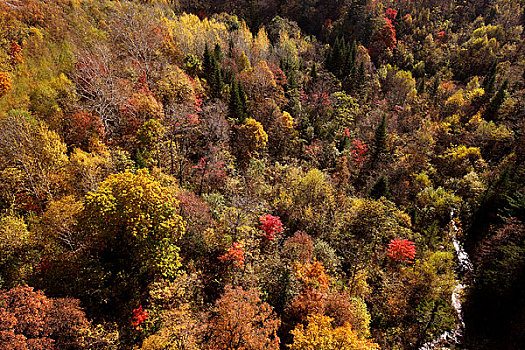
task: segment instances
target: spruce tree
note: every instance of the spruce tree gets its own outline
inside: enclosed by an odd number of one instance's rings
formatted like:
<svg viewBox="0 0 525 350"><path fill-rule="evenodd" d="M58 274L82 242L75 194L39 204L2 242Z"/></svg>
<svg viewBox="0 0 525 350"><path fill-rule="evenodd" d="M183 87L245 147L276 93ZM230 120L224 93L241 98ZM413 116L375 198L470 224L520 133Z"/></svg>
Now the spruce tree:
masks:
<svg viewBox="0 0 525 350"><path fill-rule="evenodd" d="M437 95L438 89L440 84L440 80L438 76L436 76L433 83L432 88L431 95L435 98Z"/></svg>
<svg viewBox="0 0 525 350"><path fill-rule="evenodd" d="M223 57L222 49L218 42L217 44L216 42L214 49L214 53L215 59L219 62L221 62Z"/></svg>
<svg viewBox="0 0 525 350"><path fill-rule="evenodd" d="M210 83L212 97L216 98L220 98L224 84L223 80L222 71L218 63L213 56L212 60L213 70L213 79L211 79L211 85Z"/></svg>
<svg viewBox="0 0 525 350"><path fill-rule="evenodd" d="M291 69L288 75L287 86L288 91L292 91L297 88L297 82L296 77L295 70Z"/></svg>
<svg viewBox="0 0 525 350"><path fill-rule="evenodd" d="M317 70L317 66L315 62L312 65L312 67L310 71L310 77L314 80L316 80L318 76Z"/></svg>
<svg viewBox="0 0 525 350"><path fill-rule="evenodd" d="M498 110L505 100L507 95L506 91L508 87L508 80L505 80L505 81L501 86L497 92L491 99L485 111L484 115L486 120L491 120L495 119L498 113Z"/></svg>
<svg viewBox="0 0 525 350"><path fill-rule="evenodd" d="M374 142L374 161L378 159L380 155L386 151L387 149L387 137L386 133L387 123L386 117L384 114L381 120L381 121L376 129L375 133Z"/></svg>
<svg viewBox="0 0 525 350"><path fill-rule="evenodd" d="M423 77L421 79L417 89L419 93L420 94L421 94L425 93L426 87L426 79L424 74Z"/></svg>
<svg viewBox="0 0 525 350"><path fill-rule="evenodd" d="M496 75L497 62L494 62L490 67L484 79L483 83L483 87L485 91L486 96L491 96L494 90L494 87Z"/></svg>
<svg viewBox="0 0 525 350"><path fill-rule="evenodd" d="M231 93L230 91L229 110L229 117L237 120L239 124L242 124L246 118L246 96L243 88L241 83L234 79L232 82Z"/></svg>
<svg viewBox="0 0 525 350"><path fill-rule="evenodd" d="M242 118L241 123L242 121L243 123L247 116L247 96L244 90L244 88L242 82L238 81L237 91L238 91L239 96L242 109Z"/></svg>
<svg viewBox="0 0 525 350"><path fill-rule="evenodd" d="M346 56L346 60L344 64L343 75L344 77L348 77L352 75L354 75L356 69L355 68L355 56L352 52L350 49Z"/></svg>
<svg viewBox="0 0 525 350"><path fill-rule="evenodd" d="M371 189L369 193L369 196L377 200L383 197L390 200L391 196L388 179L383 175L381 175L377 181L374 184Z"/></svg>
<svg viewBox="0 0 525 350"><path fill-rule="evenodd" d="M203 55L203 69L205 77L208 81L209 84L210 82L210 77L212 76L213 70L212 72L213 68L212 58L207 44L206 43Z"/></svg>
<svg viewBox="0 0 525 350"><path fill-rule="evenodd" d="M363 60L360 64L358 74L358 81L359 85L361 85L365 83L366 77L366 72Z"/></svg>
<svg viewBox="0 0 525 350"><path fill-rule="evenodd" d="M231 84L230 96L229 103L229 116L230 118L239 120L243 118L241 118L242 112L242 107L239 95L238 86L236 79L234 79Z"/></svg>

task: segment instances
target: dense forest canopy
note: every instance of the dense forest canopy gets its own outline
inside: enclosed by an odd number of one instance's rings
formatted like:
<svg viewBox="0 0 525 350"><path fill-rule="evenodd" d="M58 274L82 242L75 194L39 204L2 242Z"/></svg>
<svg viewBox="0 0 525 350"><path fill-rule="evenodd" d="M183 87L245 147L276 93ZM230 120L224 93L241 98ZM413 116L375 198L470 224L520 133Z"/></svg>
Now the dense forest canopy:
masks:
<svg viewBox="0 0 525 350"><path fill-rule="evenodd" d="M214 1L0 0L0 349L231 349L248 350L271 349L521 349L525 343L525 2L521 0L337 0L315 1L240 0Z"/></svg>

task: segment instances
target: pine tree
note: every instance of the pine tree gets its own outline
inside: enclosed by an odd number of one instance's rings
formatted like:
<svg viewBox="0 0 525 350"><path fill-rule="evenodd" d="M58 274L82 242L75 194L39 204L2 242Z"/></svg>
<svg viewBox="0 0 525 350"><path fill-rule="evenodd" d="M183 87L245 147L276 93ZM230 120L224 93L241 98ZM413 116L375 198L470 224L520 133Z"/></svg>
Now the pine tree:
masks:
<svg viewBox="0 0 525 350"><path fill-rule="evenodd" d="M213 64L211 55L209 51L208 45L206 43L203 55L203 69L205 77L208 81L209 82L212 75Z"/></svg>
<svg viewBox="0 0 525 350"><path fill-rule="evenodd" d="M501 86L497 92L492 98L489 103L485 111L484 117L488 120L492 120L496 118L499 109L505 100L507 96L508 80L505 81Z"/></svg>
<svg viewBox="0 0 525 350"><path fill-rule="evenodd" d="M216 42L214 49L214 53L215 59L219 62L221 62L223 57L222 49L218 42L217 44Z"/></svg>
<svg viewBox="0 0 525 350"><path fill-rule="evenodd" d="M435 98L437 94L440 83L440 80L438 76L436 76L433 83L432 88L431 95Z"/></svg>
<svg viewBox="0 0 525 350"><path fill-rule="evenodd" d="M375 182L370 191L369 194L370 197L376 199L380 199L381 197L385 197L385 198L390 200L391 196L388 179L383 175L382 174L376 182Z"/></svg>
<svg viewBox="0 0 525 350"><path fill-rule="evenodd" d="M232 85L230 94L229 107L229 114L230 118L238 120L241 125L244 121L245 117L244 107L240 95L240 89L241 85L235 78L230 85Z"/></svg>
<svg viewBox="0 0 525 350"><path fill-rule="evenodd" d="M220 98L221 96L224 84L223 80L222 71L218 63L212 55L213 77L210 82L210 85L212 97L216 98Z"/></svg>
<svg viewBox="0 0 525 350"><path fill-rule="evenodd" d="M344 64L343 75L344 77L348 77L352 75L354 75L356 69L355 68L355 56L352 52L350 49L346 56L346 60Z"/></svg>
<svg viewBox="0 0 525 350"><path fill-rule="evenodd" d="M310 71L310 77L313 79L311 80L316 80L318 76L317 70L317 66L315 62L312 65L312 67Z"/></svg>
<svg viewBox="0 0 525 350"><path fill-rule="evenodd" d="M242 118L241 123L243 123L247 116L247 96L244 90L244 88L242 82L241 83L239 80L237 89L239 96L242 108Z"/></svg>
<svg viewBox="0 0 525 350"><path fill-rule="evenodd" d="M374 143L374 157L373 155L374 160L377 160L381 154L385 152L387 149L387 137L386 133L387 123L386 116L384 115L381 120L375 132Z"/></svg>
<svg viewBox="0 0 525 350"><path fill-rule="evenodd" d="M483 83L483 87L487 96L491 96L494 90L494 86L495 82L497 67L497 62L494 62L490 67L484 79Z"/></svg>
<svg viewBox="0 0 525 350"><path fill-rule="evenodd" d="M228 55L231 59L233 57L234 45L233 38L230 38L228 45Z"/></svg>
<svg viewBox="0 0 525 350"><path fill-rule="evenodd" d="M425 93L426 87L426 79L424 74L423 77L421 79L417 89L419 93L420 94L421 94Z"/></svg>
<svg viewBox="0 0 525 350"><path fill-rule="evenodd" d="M366 72L363 60L360 64L358 74L358 81L359 85L365 84L364 83L366 79Z"/></svg>
<svg viewBox="0 0 525 350"><path fill-rule="evenodd" d="M296 77L295 70L291 69L288 75L287 87L288 91L292 91L297 88L297 82Z"/></svg>

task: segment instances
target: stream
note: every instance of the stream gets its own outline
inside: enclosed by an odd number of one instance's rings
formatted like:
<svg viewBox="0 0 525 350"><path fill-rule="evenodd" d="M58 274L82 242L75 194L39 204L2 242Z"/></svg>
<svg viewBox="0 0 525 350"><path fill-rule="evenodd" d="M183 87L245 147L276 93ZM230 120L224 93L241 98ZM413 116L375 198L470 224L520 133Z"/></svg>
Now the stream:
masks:
<svg viewBox="0 0 525 350"><path fill-rule="evenodd" d="M436 348L437 346L445 344L459 344L465 327L463 317L461 297L465 285L458 279L455 287L451 296L451 301L458 317L458 322L455 329L451 331L446 331L436 338L422 345L418 350L431 350ZM473 266L468 255L457 237L458 228L457 227L454 218L454 210L451 210L450 215L450 221L452 229L451 235L451 239L458 258L458 278L467 273L473 270Z"/></svg>

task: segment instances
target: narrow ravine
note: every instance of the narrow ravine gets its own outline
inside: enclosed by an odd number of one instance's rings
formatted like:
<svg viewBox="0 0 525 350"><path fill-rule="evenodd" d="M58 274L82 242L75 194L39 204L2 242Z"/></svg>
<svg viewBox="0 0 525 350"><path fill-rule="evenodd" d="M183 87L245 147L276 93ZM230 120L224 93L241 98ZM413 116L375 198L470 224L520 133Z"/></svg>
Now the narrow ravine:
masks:
<svg viewBox="0 0 525 350"><path fill-rule="evenodd" d="M450 236L458 258L458 280L451 296L451 301L458 317L458 322L455 329L452 331L447 331L443 333L438 337L433 340L422 345L418 350L430 350L434 349L439 345L449 344L452 345L458 344L461 340L465 326L463 318L463 314L461 296L465 286L461 280L462 276L469 272L474 268L468 256L457 236L458 230L454 218L454 210L452 209L450 213L450 222L452 229Z"/></svg>

